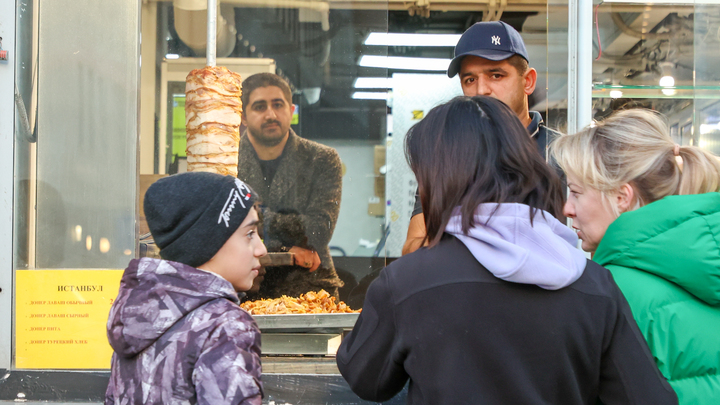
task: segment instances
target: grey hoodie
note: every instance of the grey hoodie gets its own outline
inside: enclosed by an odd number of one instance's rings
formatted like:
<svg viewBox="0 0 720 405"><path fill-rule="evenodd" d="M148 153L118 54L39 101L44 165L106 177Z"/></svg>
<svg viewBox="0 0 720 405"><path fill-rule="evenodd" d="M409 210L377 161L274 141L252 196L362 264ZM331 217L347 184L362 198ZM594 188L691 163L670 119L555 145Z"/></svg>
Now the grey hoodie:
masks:
<svg viewBox="0 0 720 405"><path fill-rule="evenodd" d="M445 230L460 240L470 251L476 259L496 277L511 282L537 285L542 288L552 290L563 288L575 282L582 274L586 265L586 257L577 247L578 238L575 233L548 213L540 210L536 211L531 225L528 205L516 203L486 203L478 206L475 212L475 226L468 231L467 235L462 232L460 211L456 208Z"/></svg>
<svg viewBox="0 0 720 405"><path fill-rule="evenodd" d="M115 352L112 359L111 375L104 404L261 404L262 395L260 353L260 333L252 317L238 306L238 298L231 284L220 276L179 263L156 259L145 258L131 261L122 278L119 294L111 309L107 326L109 341Z"/></svg>

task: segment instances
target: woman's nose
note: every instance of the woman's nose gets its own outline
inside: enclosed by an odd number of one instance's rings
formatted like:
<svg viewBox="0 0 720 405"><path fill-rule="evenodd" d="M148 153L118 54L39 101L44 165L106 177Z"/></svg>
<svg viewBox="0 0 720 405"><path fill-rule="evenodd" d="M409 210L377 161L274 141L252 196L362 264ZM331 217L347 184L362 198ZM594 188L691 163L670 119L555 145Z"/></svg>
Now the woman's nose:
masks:
<svg viewBox="0 0 720 405"><path fill-rule="evenodd" d="M574 207L570 202L566 202L564 205L563 210L563 215L565 215L567 217L575 217L575 212Z"/></svg>

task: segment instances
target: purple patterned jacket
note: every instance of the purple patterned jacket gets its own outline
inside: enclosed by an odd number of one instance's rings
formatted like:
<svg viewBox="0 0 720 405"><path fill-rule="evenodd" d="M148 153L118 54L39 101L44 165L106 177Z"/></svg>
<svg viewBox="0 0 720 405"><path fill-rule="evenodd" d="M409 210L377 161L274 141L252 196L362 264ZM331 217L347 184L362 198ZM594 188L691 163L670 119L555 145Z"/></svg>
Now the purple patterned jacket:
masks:
<svg viewBox="0 0 720 405"><path fill-rule="evenodd" d="M262 394L260 352L260 333L252 317L238 306L238 298L231 284L219 276L179 263L156 259L143 258L132 260L123 275L118 296L111 309L107 326L109 341L114 350L110 381L106 393L105 404L128 405L143 404L261 404Z"/></svg>

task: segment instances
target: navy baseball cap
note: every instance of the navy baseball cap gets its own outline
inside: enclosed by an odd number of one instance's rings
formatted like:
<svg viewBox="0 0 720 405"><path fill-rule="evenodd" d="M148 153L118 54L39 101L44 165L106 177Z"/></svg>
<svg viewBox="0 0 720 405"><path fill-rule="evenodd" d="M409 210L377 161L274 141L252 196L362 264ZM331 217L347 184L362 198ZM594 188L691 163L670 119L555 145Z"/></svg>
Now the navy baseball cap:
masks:
<svg viewBox="0 0 720 405"><path fill-rule="evenodd" d="M456 46L454 52L454 58L449 65L447 73L449 77L453 77L459 72L462 59L466 56L477 56L488 60L499 61L507 59L516 54L521 56L528 61L527 51L522 38L518 32L508 24L501 21L494 21L492 22L480 22L476 23L463 33Z"/></svg>

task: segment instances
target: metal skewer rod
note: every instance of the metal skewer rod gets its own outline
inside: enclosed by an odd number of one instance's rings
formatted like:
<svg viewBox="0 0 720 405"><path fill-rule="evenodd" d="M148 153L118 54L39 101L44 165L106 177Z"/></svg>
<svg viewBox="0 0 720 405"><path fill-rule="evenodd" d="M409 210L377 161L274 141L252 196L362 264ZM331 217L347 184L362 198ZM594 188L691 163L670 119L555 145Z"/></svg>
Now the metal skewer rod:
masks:
<svg viewBox="0 0 720 405"><path fill-rule="evenodd" d="M216 39L217 31L217 0L208 0L207 37L207 48L206 52L207 58L207 66L212 67L216 67L216 45L217 37Z"/></svg>

